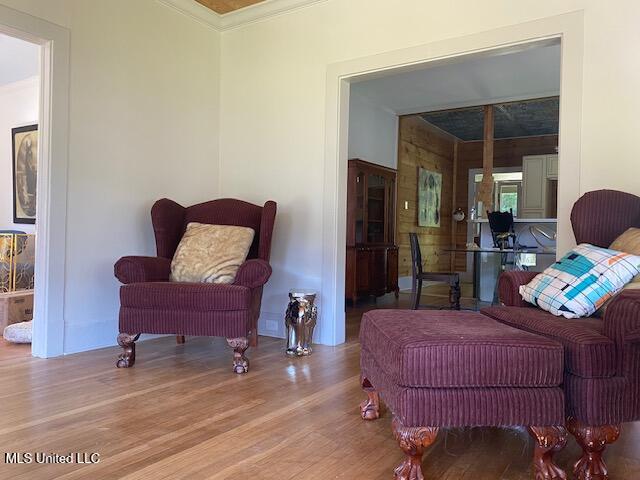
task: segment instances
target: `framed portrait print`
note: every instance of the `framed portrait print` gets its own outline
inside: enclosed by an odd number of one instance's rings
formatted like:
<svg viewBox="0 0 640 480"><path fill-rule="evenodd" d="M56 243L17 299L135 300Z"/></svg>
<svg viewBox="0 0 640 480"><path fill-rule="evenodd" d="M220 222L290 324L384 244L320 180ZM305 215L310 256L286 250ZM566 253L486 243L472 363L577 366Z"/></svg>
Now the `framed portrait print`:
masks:
<svg viewBox="0 0 640 480"><path fill-rule="evenodd" d="M13 211L14 223L21 224L34 224L36 219L36 196L38 153L38 124L12 128L13 176Z"/></svg>
<svg viewBox="0 0 640 480"><path fill-rule="evenodd" d="M440 227L441 192L442 188L442 174L419 167L418 182L418 225L422 227Z"/></svg>

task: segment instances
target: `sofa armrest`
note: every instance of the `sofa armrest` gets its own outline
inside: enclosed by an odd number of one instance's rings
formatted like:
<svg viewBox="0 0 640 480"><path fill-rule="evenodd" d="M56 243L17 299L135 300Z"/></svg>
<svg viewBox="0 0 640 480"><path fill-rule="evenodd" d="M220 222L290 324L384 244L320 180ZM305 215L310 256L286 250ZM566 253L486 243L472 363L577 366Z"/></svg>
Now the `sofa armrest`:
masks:
<svg viewBox="0 0 640 480"><path fill-rule="evenodd" d="M627 343L636 344L640 344L640 330L637 330L630 333L626 336L626 341Z"/></svg>
<svg viewBox="0 0 640 480"><path fill-rule="evenodd" d="M616 343L616 349L618 353L618 373L634 382L640 382L640 371L638 367L640 363L640 290L624 290L610 302L604 315L604 333Z"/></svg>
<svg viewBox="0 0 640 480"><path fill-rule="evenodd" d="M171 260L166 258L160 257L126 256L118 260L114 266L114 273L116 277L121 283L125 284L147 282L155 282L168 281L171 269Z"/></svg>
<svg viewBox="0 0 640 480"><path fill-rule="evenodd" d="M621 346L633 336L635 339L640 333L640 290L631 289L629 290L624 290L615 297L607 307L604 317L604 326L603 333L608 337L615 341L617 345Z"/></svg>
<svg viewBox="0 0 640 480"><path fill-rule="evenodd" d="M272 273L272 268L266 261L259 259L250 259L243 263L237 272L234 284L248 287L253 289L265 285Z"/></svg>
<svg viewBox="0 0 640 480"><path fill-rule="evenodd" d="M519 292L519 287L528 283L536 276L540 273L539 272L523 271L514 271L503 272L498 279L498 289L500 302L507 306L516 306L518 307L533 306L533 305L523 300Z"/></svg>

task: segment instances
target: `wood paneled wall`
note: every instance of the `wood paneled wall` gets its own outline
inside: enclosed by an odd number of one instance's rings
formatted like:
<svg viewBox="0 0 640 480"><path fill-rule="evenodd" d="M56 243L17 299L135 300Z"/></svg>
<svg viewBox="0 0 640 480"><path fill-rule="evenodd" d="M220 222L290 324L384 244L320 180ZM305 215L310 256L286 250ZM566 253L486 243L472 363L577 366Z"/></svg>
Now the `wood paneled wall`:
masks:
<svg viewBox="0 0 640 480"><path fill-rule="evenodd" d="M399 246L399 277L411 276L411 253L408 232L417 232L419 236L425 271L450 271L450 256L441 249L452 244L452 234L453 188L453 165L454 139L435 128L416 115L399 117L399 145L397 183L397 230L396 241ZM418 171L419 166L442 174L441 226L437 228L417 227ZM405 202L408 202L408 209L405 209Z"/></svg>
<svg viewBox="0 0 640 480"><path fill-rule="evenodd" d="M463 247L466 243L468 211L468 177L470 169L482 168L483 162L483 141L458 142L458 163L456 183L456 198L453 209L460 207L465 211L466 219L462 222L456 222L455 229L456 235L455 244ZM494 167L509 167L522 166L522 157L526 155L549 154L556 153L555 149L558 144L558 135L550 135L549 136L531 137L498 140L494 140ZM454 270L459 271L466 271L466 264L464 255L457 255L454 264Z"/></svg>
<svg viewBox="0 0 640 480"><path fill-rule="evenodd" d="M483 168L483 141L462 142L436 128L417 115L400 116L397 191L397 230L396 241L399 246L399 276L411 276L411 256L408 232L418 232L423 255L424 268L430 271L449 271L452 267L450 254L443 252L442 248L455 244L461 247L466 244L468 209L468 177L470 169ZM417 194L418 170L419 166L442 173L442 187L441 226L437 228L417 227ZM494 167L514 167L522 165L522 157L526 155L553 154L558 143L558 135L494 140ZM453 270L466 271L465 255L457 255L453 261ZM466 219L462 222L453 222L451 214L458 206L465 211ZM454 180L454 146L457 141L456 176ZM408 209L404 208L407 201Z"/></svg>

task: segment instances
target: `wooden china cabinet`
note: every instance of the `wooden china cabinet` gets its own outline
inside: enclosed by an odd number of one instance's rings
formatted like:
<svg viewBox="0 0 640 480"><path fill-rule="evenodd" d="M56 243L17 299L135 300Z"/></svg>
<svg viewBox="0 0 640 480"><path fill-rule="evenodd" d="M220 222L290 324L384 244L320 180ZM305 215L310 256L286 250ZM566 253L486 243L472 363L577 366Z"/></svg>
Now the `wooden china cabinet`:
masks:
<svg viewBox="0 0 640 480"><path fill-rule="evenodd" d="M358 298L369 296L381 296L392 291L398 296L398 248L395 244L396 170L367 162L359 159L351 159L348 164L346 266L346 298L356 302Z"/></svg>

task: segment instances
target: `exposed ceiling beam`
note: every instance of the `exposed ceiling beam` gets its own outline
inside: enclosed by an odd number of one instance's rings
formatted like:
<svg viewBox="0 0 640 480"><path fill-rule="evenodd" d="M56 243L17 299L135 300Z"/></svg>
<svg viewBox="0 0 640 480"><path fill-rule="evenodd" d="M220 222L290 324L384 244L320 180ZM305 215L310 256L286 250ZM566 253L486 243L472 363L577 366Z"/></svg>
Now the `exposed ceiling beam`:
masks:
<svg viewBox="0 0 640 480"><path fill-rule="evenodd" d="M484 210L491 208L493 195L493 177L494 143L494 109L493 105L488 105L484 107L484 133L483 156L483 178L479 188L478 200L482 201Z"/></svg>

